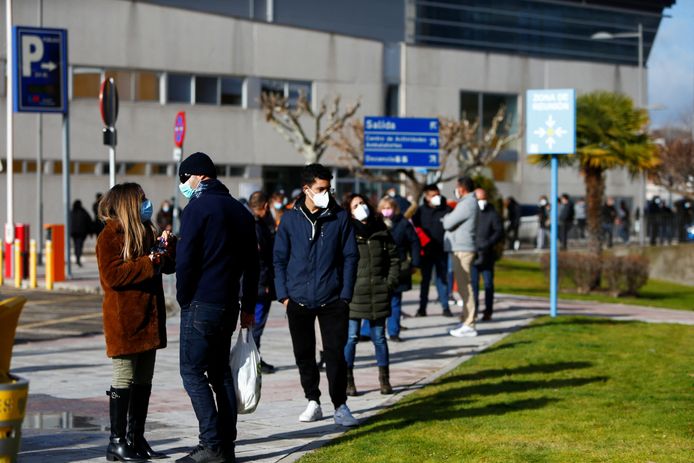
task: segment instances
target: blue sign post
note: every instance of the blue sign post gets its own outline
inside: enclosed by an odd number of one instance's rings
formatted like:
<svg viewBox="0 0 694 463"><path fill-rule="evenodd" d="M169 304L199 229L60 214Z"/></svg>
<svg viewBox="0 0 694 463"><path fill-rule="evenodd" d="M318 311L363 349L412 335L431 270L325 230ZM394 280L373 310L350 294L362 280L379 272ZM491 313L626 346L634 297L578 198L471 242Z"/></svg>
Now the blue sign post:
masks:
<svg viewBox="0 0 694 463"><path fill-rule="evenodd" d="M439 119L430 118L364 117L364 166L374 168L424 168L435 169L439 167Z"/></svg>
<svg viewBox="0 0 694 463"><path fill-rule="evenodd" d="M67 97L67 31L63 29L52 29L16 26L14 32L15 79L14 106L15 112L43 112L68 113Z"/></svg>
<svg viewBox="0 0 694 463"><path fill-rule="evenodd" d="M575 153L576 126L575 89L552 89L550 90L528 90L526 96L526 149L528 154L552 154L551 160L550 235L550 313L553 318L557 316L558 268L557 256L558 220L557 202L558 192L558 155Z"/></svg>
<svg viewBox="0 0 694 463"><path fill-rule="evenodd" d="M62 165L63 207L66 236L70 237L70 169L65 166L70 166L68 94L67 89L68 53L67 30L19 26L14 26L13 31L13 67L11 71L13 76L14 112L54 113L62 114ZM72 278L70 258L71 251L69 238L66 242L65 263L67 278Z"/></svg>

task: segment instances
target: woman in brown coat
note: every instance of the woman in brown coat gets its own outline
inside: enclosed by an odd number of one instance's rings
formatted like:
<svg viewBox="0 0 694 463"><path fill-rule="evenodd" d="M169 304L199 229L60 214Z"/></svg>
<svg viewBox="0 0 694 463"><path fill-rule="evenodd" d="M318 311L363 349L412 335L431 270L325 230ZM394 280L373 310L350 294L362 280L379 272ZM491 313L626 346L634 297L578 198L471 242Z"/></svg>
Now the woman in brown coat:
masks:
<svg viewBox="0 0 694 463"><path fill-rule="evenodd" d="M144 438L144 433L155 361L155 350L166 347L165 306L161 273L173 273L175 267L173 259L174 237L165 231L159 239L161 246L153 248L157 242L155 229L151 221L152 205L138 184L126 183L114 186L99 204L99 215L105 225L97 240L96 252L101 284L104 293L103 304L103 317L107 354L113 361L113 380L109 391L111 432L106 456L108 461L143 461L150 458L163 458L167 455L153 451Z"/></svg>

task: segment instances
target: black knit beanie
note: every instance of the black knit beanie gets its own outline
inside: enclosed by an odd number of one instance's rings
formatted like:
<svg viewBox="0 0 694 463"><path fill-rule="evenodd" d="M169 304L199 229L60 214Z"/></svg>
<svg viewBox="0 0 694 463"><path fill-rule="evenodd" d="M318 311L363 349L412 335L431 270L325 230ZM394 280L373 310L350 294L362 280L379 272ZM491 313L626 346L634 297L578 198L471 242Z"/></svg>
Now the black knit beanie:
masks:
<svg viewBox="0 0 694 463"><path fill-rule="evenodd" d="M213 178L217 178L217 171L213 162L207 154L201 152L197 152L188 156L181 162L179 170L179 175L202 175Z"/></svg>

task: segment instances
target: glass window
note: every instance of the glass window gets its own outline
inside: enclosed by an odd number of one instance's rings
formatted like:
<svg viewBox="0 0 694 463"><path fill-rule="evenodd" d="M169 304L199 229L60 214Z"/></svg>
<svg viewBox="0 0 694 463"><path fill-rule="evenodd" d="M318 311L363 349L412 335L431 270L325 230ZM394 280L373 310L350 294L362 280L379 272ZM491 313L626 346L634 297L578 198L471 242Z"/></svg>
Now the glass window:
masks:
<svg viewBox="0 0 694 463"><path fill-rule="evenodd" d="M195 103L200 104L218 104L218 83L219 79L217 77L195 76Z"/></svg>
<svg viewBox="0 0 694 463"><path fill-rule="evenodd" d="M221 80L221 105L232 105L239 106L242 104L243 84L243 79L234 77L223 77Z"/></svg>
<svg viewBox="0 0 694 463"><path fill-rule="evenodd" d="M285 96L285 82L277 80L263 79L261 82L261 93L274 94L280 97Z"/></svg>
<svg viewBox="0 0 694 463"><path fill-rule="evenodd" d="M388 85L386 92L385 105L385 116L397 117L399 114L399 90L397 85Z"/></svg>
<svg viewBox="0 0 694 463"><path fill-rule="evenodd" d="M130 175L145 175L146 169L146 163L125 163L125 174Z"/></svg>
<svg viewBox="0 0 694 463"><path fill-rule="evenodd" d="M115 83L120 101L133 101L133 73L128 71L114 70L107 70L105 73L105 78L113 78Z"/></svg>
<svg viewBox="0 0 694 463"><path fill-rule="evenodd" d="M506 109L506 115L499 131L500 134L512 133L518 131L517 104L517 95L509 94L501 94L470 92L463 91L460 95L460 108L461 118L465 118L471 121L481 120L480 135L486 130L490 128L493 118L503 105Z"/></svg>
<svg viewBox="0 0 694 463"><path fill-rule="evenodd" d="M191 103L191 83L192 75L186 74L167 74L167 102L176 103Z"/></svg>
<svg viewBox="0 0 694 463"><path fill-rule="evenodd" d="M287 94L289 105L292 107L294 107L298 101L299 95L304 95L309 103L311 102L311 82L288 82L287 87Z"/></svg>
<svg viewBox="0 0 694 463"><path fill-rule="evenodd" d="M100 71L92 69L90 70L81 70L77 68L73 70L73 90L72 94L74 99L81 98L98 98L99 96L101 80L100 82L101 75Z"/></svg>
<svg viewBox="0 0 694 463"><path fill-rule="evenodd" d="M80 161L78 164L77 173L80 174L95 174L96 170L96 163L94 162L88 162Z"/></svg>
<svg viewBox="0 0 694 463"><path fill-rule="evenodd" d="M135 100L140 101L159 101L160 97L159 84L159 74L152 72L141 71L135 74Z"/></svg>

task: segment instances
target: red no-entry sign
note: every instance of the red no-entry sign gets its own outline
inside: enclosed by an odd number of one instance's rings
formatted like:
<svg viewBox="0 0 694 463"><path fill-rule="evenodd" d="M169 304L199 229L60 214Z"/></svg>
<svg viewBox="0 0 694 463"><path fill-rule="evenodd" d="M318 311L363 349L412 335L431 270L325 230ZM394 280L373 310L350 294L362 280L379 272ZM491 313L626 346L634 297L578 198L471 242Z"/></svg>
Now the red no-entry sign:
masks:
<svg viewBox="0 0 694 463"><path fill-rule="evenodd" d="M185 112L179 112L176 116L175 120L174 131L174 143L178 148L182 148L184 140L186 128L185 117Z"/></svg>

